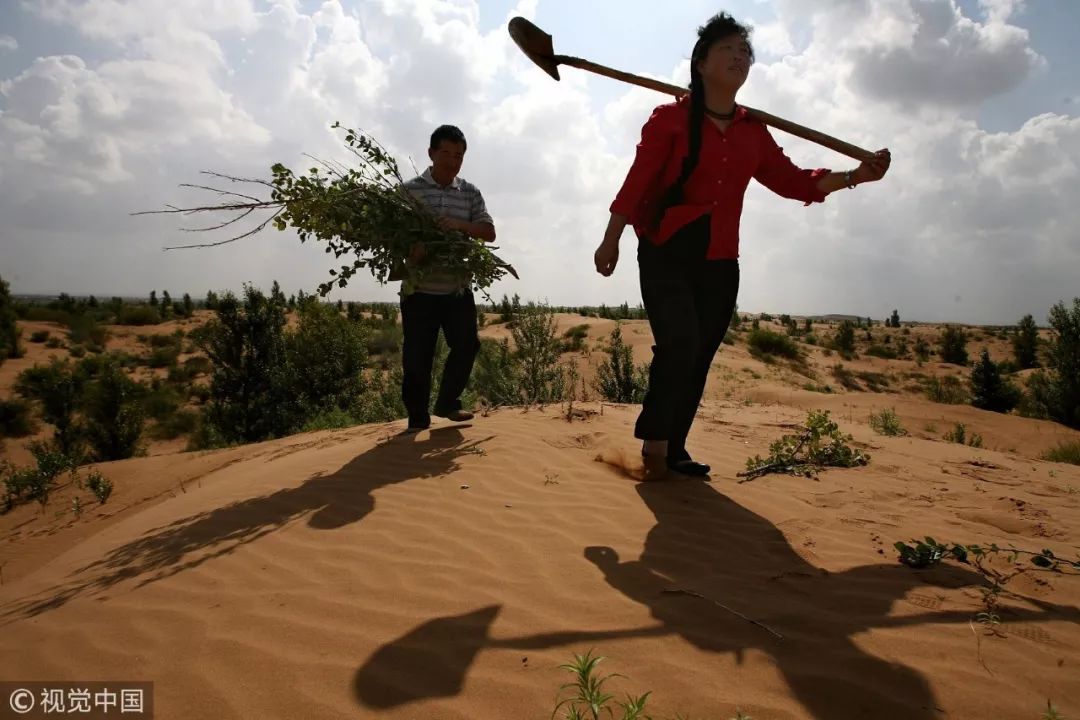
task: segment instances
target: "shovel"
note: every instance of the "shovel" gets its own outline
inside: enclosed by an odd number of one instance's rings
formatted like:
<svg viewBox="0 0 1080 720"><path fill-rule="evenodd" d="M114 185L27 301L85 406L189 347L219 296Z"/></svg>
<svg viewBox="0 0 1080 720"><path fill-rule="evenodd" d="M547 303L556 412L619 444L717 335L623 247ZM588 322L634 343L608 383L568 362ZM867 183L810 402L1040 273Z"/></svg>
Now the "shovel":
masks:
<svg viewBox="0 0 1080 720"><path fill-rule="evenodd" d="M556 80L560 80L558 65L566 65L678 97L686 96L688 89L617 70L577 57L554 54L552 36L525 18L516 17L509 21L508 30L513 40L527 57ZM825 147L857 160L864 161L874 158L874 153L820 132L759 110L742 105L749 115L767 125Z"/></svg>

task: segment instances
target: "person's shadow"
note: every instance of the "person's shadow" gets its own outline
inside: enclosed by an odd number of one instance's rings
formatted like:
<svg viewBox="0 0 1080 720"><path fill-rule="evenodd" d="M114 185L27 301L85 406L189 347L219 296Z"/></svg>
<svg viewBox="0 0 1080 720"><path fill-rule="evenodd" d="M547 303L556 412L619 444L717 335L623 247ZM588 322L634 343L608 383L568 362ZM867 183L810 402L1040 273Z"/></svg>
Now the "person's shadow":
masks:
<svg viewBox="0 0 1080 720"><path fill-rule="evenodd" d="M285 488L268 495L246 499L174 521L110 551L105 557L77 570L69 584L9 605L2 612L6 621L36 615L61 606L83 593L103 591L126 579L136 579L139 587L175 574L231 552L292 522L305 521L312 529L331 530L361 521L375 508L374 491L404 481L445 476L457 469L462 455L482 453L481 446L487 439L466 441L460 425L436 429L417 435L400 434L374 446L331 474L313 476L297 486Z"/></svg>
<svg viewBox="0 0 1080 720"><path fill-rule="evenodd" d="M430 620L375 652L354 674L353 693L362 706L385 708L429 698L459 694L466 674L477 654L487 648L537 649L622 638L677 635L707 652L741 654L749 648L769 654L810 716L822 720L865 717L925 720L941 716L928 681L912 668L874 656L855 643L856 634L875 628L970 622L972 611L941 611L932 595L911 597L914 606L928 607L930 612L890 616L891 607L913 590L924 586L955 587L985 584L980 574L949 564L918 572L895 563L862 566L831 574L802 558L773 523L739 505L706 482L638 483L638 493L657 518L640 559L623 561L611 547L588 547L583 553L614 589L648 608L657 626L601 632L581 631L501 639L491 637L491 628L501 606L491 605L466 614ZM1012 620L1080 619L1079 610L1031 600L1035 609L1015 612ZM431 676L409 669L430 666ZM409 678L408 684L397 684L394 678Z"/></svg>

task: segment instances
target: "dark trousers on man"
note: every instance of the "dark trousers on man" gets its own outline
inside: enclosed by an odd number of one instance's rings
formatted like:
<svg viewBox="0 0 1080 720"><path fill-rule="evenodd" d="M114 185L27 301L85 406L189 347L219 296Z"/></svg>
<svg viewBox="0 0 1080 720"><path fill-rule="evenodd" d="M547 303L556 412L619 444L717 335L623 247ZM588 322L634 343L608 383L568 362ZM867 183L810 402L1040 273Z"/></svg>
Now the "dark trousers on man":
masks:
<svg viewBox="0 0 1080 720"><path fill-rule="evenodd" d="M467 385L480 344L478 334L475 302L471 292L443 295L430 294L417 292L403 297L401 303L403 334L403 373L402 398L409 415L409 427L426 427L430 422L429 407L431 391L433 363L439 330L443 333L449 352L443 371L434 410L436 415L445 415L461 409L460 397Z"/></svg>
<svg viewBox="0 0 1080 720"><path fill-rule="evenodd" d="M710 216L706 215L682 228L663 245L657 246L644 238L639 239L638 258L642 298L655 342L649 376L649 387L635 427L635 437L644 440L668 441L668 461L673 462L690 459L685 443L702 397L711 363L722 342L734 312L739 283L739 264L735 259L706 260L710 234Z"/></svg>

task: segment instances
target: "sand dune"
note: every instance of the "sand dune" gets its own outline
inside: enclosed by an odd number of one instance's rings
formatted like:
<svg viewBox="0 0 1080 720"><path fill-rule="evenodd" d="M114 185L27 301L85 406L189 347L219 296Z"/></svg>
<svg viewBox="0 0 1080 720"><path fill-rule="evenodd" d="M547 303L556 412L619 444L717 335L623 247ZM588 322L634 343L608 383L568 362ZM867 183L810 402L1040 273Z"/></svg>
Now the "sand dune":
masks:
<svg viewBox="0 0 1080 720"><path fill-rule="evenodd" d="M916 572L898 564L891 543L930 533L942 540L1009 543L1073 555L1080 542L1080 468L915 436L884 439L868 429L863 404L840 424L873 454L868 468L824 472L819 480L772 475L741 485L735 477L749 455L760 453L808 408L831 400L839 418L844 397L808 393L771 406L709 398L691 437L691 451L714 465L713 481L635 482L632 407L588 404L589 420L567 423L558 410L503 409L462 426L442 425L415 436L398 436L402 423L309 434L223 451L150 457L98 466L117 486L106 506L92 505L78 520L65 513L73 488L60 491L45 510L26 505L0 518L4 586L0 587L1 645L7 679L153 679L161 718L549 718L570 654L594 648L608 658L602 667L628 676L611 682L618 693L651 690L653 715L727 719L739 708L757 720L799 718L1036 718L1050 697L1067 718L1080 712L1080 579L1030 573L1010 582L1014 595L1003 598L1001 638L971 622L982 606L978 575L954 565ZM1045 431L1031 421L982 413L979 432L1027 446Z"/></svg>

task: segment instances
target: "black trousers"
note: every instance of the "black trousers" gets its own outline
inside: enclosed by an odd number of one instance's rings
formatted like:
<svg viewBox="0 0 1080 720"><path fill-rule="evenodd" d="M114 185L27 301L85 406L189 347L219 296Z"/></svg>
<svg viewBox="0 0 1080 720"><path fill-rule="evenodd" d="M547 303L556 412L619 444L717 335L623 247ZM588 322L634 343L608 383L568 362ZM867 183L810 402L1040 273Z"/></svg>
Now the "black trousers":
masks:
<svg viewBox="0 0 1080 720"><path fill-rule="evenodd" d="M668 440L668 459L674 461L689 459L685 444L703 394L710 366L728 328L734 311L739 285L739 267L737 259L706 260L710 231L710 216L706 215L682 228L664 245L656 246L644 238L639 238L638 256L641 293L655 342L649 376L649 388L635 427L635 436L641 440Z"/></svg>
<svg viewBox="0 0 1080 720"><path fill-rule="evenodd" d="M475 302L472 293L445 295L417 293L403 297L401 303L403 334L403 373L402 398L409 415L410 425L426 425L430 420L429 410L434 356L439 330L443 332L449 351L441 379L439 394L434 407L436 414L444 414L461 409L460 397L467 385L480 344L478 333Z"/></svg>

